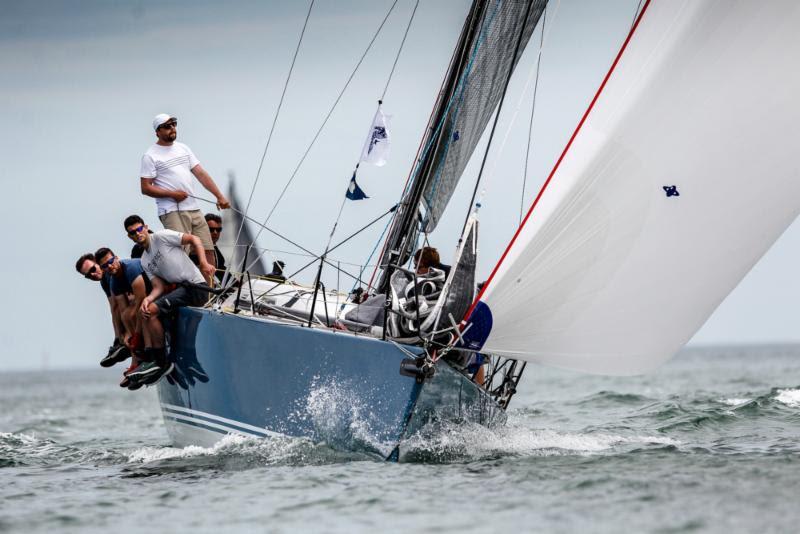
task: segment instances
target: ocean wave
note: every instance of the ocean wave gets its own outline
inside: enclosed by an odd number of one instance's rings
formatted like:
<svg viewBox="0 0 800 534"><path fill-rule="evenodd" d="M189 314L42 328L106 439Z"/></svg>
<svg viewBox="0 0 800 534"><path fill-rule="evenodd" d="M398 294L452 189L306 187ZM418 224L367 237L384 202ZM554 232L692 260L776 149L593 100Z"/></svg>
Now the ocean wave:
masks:
<svg viewBox="0 0 800 534"><path fill-rule="evenodd" d="M121 455L114 451L102 448L84 447L79 447L60 444L50 439L37 437L33 434L0 432L0 467L7 467L29 465L60 465L72 463L97 463L114 464L120 461Z"/></svg>
<svg viewBox="0 0 800 534"><path fill-rule="evenodd" d="M324 443L315 443L306 438L279 436L261 438L229 434L211 447L189 446L183 448L146 446L128 452L128 464L125 469L127 476L148 476L178 472L208 469L235 471L261 467L274 466L324 465L375 458L362 454L337 450Z"/></svg>

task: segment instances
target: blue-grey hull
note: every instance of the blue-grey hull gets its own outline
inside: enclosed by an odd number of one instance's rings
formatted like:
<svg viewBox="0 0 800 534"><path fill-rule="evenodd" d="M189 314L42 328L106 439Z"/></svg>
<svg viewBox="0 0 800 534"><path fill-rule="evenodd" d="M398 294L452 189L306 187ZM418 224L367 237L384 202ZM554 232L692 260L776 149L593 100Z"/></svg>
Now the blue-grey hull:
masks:
<svg viewBox="0 0 800 534"><path fill-rule="evenodd" d="M228 434L264 437L278 434L306 438L342 449L368 451L396 459L401 440L428 422L440 419L473 421L489 425L504 421L505 417L494 401L472 382L443 362L438 364L435 376L422 384L399 372L401 360L421 349L356 335L201 309L187 308L180 311L172 342L172 354L177 367L170 380L162 380L157 388L168 433L176 446L196 445L210 446Z"/></svg>

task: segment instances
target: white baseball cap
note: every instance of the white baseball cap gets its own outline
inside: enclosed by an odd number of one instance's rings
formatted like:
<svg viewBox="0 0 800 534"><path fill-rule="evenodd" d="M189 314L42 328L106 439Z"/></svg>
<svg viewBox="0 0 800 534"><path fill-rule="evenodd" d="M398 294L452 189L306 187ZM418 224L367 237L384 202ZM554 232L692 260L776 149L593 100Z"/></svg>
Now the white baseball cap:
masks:
<svg viewBox="0 0 800 534"><path fill-rule="evenodd" d="M154 117L152 125L154 130L157 130L159 126L171 120L177 120L176 117L164 113L160 113Z"/></svg>

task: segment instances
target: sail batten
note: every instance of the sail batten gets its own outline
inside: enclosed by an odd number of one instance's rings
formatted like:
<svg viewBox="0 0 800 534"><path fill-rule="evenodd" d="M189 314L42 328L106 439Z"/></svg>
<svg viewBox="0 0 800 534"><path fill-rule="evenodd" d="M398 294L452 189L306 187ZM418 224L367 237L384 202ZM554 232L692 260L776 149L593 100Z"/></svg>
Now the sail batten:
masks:
<svg viewBox="0 0 800 534"><path fill-rule="evenodd" d="M710 0L648 1L628 47L582 123L545 190L496 269L474 313L490 313L492 326L484 345L486 352L588 372L625 375L651 371L683 346L800 212L800 169L796 128L800 115L795 96L800 88L800 76L782 60L800 54L800 41L795 30L800 20L800 6L787 2L751 3Z"/></svg>

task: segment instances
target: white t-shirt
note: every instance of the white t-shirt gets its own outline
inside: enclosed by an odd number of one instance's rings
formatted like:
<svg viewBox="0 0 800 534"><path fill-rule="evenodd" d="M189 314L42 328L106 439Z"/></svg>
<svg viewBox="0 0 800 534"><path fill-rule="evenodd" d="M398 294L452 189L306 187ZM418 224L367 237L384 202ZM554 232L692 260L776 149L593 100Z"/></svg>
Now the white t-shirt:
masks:
<svg viewBox="0 0 800 534"><path fill-rule="evenodd" d="M193 175L190 170L200 163L189 147L182 143L174 142L169 146L154 144L142 156L140 178L155 178L154 185L169 190L181 190L193 195ZM159 215L178 210L187 211L200 209L195 198L189 197L179 203L171 198L156 198Z"/></svg>
<svg viewBox="0 0 800 534"><path fill-rule="evenodd" d="M191 282L197 284L207 283L199 270L189 258L181 246L182 233L165 229L150 234L150 246L144 252L141 258L141 264L148 276L157 276L166 282L171 283Z"/></svg>

